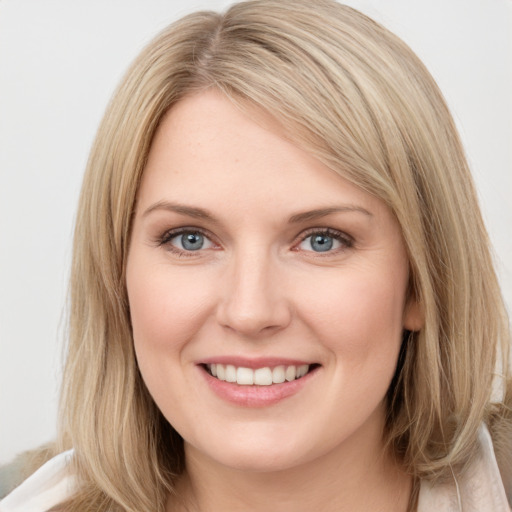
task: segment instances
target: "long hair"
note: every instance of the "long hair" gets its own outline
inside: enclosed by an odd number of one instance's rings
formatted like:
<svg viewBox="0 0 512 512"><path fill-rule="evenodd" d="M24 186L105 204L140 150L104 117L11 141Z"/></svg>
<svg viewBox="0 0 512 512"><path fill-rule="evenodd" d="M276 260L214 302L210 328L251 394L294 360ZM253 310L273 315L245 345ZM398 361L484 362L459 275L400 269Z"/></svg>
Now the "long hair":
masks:
<svg viewBox="0 0 512 512"><path fill-rule="evenodd" d="M499 374L502 389L508 389L508 323L470 173L454 123L437 85L420 61L401 40L358 11L329 0L254 0L233 5L224 15L204 11L184 17L156 37L132 64L106 111L91 152L81 194L75 232L70 295L69 342L60 411L60 448L75 447L74 465L80 482L79 493L65 506L65 510L125 511L164 510L166 497L183 469L183 442L157 409L142 381L134 354L125 281L126 259L137 192L154 133L165 113L184 96L215 87L243 110L249 104L269 113L284 127L289 137L339 174L382 200L391 208L401 228L410 262L410 295L421 304L425 321L422 330L405 334L397 371L389 393L385 440L406 469L417 478L441 478L466 464L474 454L478 426L485 420L500 430L507 421L490 399L494 381Z"/></svg>

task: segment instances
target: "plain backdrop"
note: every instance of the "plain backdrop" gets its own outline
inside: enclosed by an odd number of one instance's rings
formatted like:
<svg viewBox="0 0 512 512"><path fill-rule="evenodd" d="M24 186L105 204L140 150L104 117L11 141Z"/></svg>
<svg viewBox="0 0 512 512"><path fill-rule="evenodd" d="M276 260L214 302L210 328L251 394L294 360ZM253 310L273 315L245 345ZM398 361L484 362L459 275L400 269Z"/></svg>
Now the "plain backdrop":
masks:
<svg viewBox="0 0 512 512"><path fill-rule="evenodd" d="M94 133L114 87L132 59L152 36L174 19L199 8L223 9L231 2L219 0L0 0L0 465L18 453L54 438L62 346L65 335L65 309L72 229L81 179ZM442 88L460 129L477 185L485 217L496 251L497 265L509 310L512 304L512 0L352 0L347 3L372 16L403 38L426 64Z"/></svg>

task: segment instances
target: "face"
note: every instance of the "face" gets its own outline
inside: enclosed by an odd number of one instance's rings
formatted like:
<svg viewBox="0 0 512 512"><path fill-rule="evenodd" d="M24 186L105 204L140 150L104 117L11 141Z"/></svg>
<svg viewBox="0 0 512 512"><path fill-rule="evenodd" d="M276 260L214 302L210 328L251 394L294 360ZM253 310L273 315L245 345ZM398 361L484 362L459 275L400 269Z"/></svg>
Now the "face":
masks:
<svg viewBox="0 0 512 512"><path fill-rule="evenodd" d="M348 182L286 139L272 120L257 112L242 113L217 92L205 92L184 99L168 112L155 137L139 191L127 268L127 284L136 354L143 378L159 409L185 440L186 451L223 465L246 470L286 469L337 452L381 443L385 396L395 370L403 329L414 329L419 321L415 305L407 302L408 263L399 227L389 209L379 200Z"/></svg>

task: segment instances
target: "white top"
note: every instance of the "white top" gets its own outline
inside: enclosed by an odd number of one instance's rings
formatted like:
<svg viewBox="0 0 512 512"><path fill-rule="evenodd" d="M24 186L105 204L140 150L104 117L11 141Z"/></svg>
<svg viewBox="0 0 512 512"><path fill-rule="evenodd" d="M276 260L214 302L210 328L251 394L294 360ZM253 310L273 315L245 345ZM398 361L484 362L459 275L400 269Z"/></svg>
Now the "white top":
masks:
<svg viewBox="0 0 512 512"><path fill-rule="evenodd" d="M434 486L426 481L421 482L418 507L418 512L511 512L504 485L501 478L494 451L490 434L486 426L482 425L479 430L478 438L481 449L478 456L473 462L463 477L448 484Z"/></svg>
<svg viewBox="0 0 512 512"><path fill-rule="evenodd" d="M73 450L69 450L58 455L47 462L34 473L0 502L0 512L45 512L49 509L73 495L75 479L69 471L70 462L73 454Z"/></svg>
<svg viewBox="0 0 512 512"><path fill-rule="evenodd" d="M417 512L507 512L511 511L500 475L495 456L490 435L485 425L479 429L479 442L482 448L480 455L472 464L462 479L453 483L433 486L427 481L421 483ZM73 453L71 450L60 454L49 461L0 502L0 512L44 512L71 496L74 490L75 480L68 467Z"/></svg>

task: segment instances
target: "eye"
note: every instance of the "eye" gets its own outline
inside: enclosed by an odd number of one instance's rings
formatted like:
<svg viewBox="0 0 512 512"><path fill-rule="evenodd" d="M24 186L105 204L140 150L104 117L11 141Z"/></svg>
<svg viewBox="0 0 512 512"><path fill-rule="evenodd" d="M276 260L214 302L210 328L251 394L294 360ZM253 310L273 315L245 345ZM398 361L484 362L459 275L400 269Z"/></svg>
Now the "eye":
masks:
<svg viewBox="0 0 512 512"><path fill-rule="evenodd" d="M166 233L162 238L160 244L168 247L172 250L178 252L193 252L201 250L213 248L215 245L206 235L199 231L187 229L183 229L181 230L174 230Z"/></svg>
<svg viewBox="0 0 512 512"><path fill-rule="evenodd" d="M329 230L316 231L312 232L303 238L297 248L301 250L320 253L331 252L350 247L352 246L352 241L349 236L335 230L327 229Z"/></svg>

